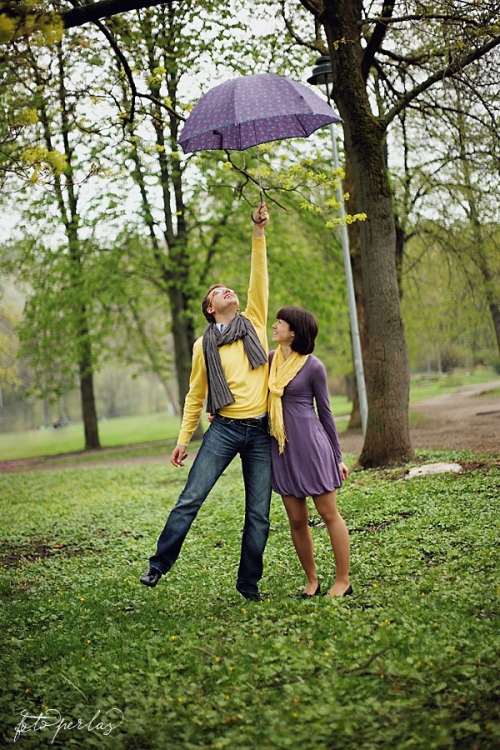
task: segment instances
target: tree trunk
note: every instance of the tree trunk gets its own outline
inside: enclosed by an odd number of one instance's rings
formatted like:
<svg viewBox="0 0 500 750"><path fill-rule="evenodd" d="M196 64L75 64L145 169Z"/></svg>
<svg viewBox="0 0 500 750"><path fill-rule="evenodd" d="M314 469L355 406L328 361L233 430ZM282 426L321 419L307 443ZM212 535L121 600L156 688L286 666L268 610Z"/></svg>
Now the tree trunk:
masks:
<svg viewBox="0 0 500 750"><path fill-rule="evenodd" d="M169 296L172 312L172 330L174 341L176 371L179 394L179 402L182 410L183 409L186 396L189 389L189 382L191 370L192 358L192 350L195 339L195 334L191 317L186 314L184 296L179 288L171 288L169 291Z"/></svg>
<svg viewBox="0 0 500 750"><path fill-rule="evenodd" d="M489 306L493 322L494 328L497 344L499 354L500 356L500 306L496 303L492 302Z"/></svg>
<svg viewBox="0 0 500 750"><path fill-rule="evenodd" d="M361 69L362 49L359 40L357 5L350 0L325 0L320 18L326 31L333 72L333 95L343 121L346 151L352 163L355 188L359 210L367 214L368 219L360 224L361 262L366 303L366 323L367 343L364 363L369 411L364 445L359 461L363 467L382 466L408 460L413 456L409 434L408 414L410 370L399 297L396 268L396 236L392 200L383 149L385 132L372 113Z"/></svg>
<svg viewBox="0 0 500 750"><path fill-rule="evenodd" d="M153 126L155 130L162 197L165 241L168 248L168 259L161 261L164 282L167 287L171 310L176 370L180 405L182 409L188 391L195 332L189 304L191 290L190 279L190 261L188 249L188 230L186 224L183 191L183 169L179 160L175 155L179 150L178 141L179 120L169 111L167 129L161 108L156 102L153 106ZM175 108L177 103L178 69L176 61L172 59L170 51L166 52L165 48L157 49L152 42L156 35L153 31L154 16L146 13L144 20L146 34L151 28L151 39L148 45L149 69L153 75L161 56L167 74L166 78L169 98ZM166 38L173 40L176 34L175 9L170 6L157 20ZM151 95L160 98L160 85L152 79L150 85ZM199 424L193 435L193 439L201 439L204 433Z"/></svg>
<svg viewBox="0 0 500 750"><path fill-rule="evenodd" d="M84 301L85 277L81 245L79 237L79 210L72 163L74 151L69 139L73 129L71 109L67 101L65 60L60 45L57 49L58 63L58 74L57 85L60 110L60 128L67 164L64 174L64 188L60 176L55 177L55 191L61 220L65 228L71 262L71 266L69 283L72 288L76 302L74 313L74 328L76 352L75 358L80 377L80 389L82 413L85 435L85 450L100 448L93 384L93 361L89 327L88 310ZM44 136L47 148L52 151L52 123L42 101L40 113L44 131ZM38 84L40 80L39 73L35 67L35 73Z"/></svg>
<svg viewBox="0 0 500 750"><path fill-rule="evenodd" d="M82 413L82 417L84 426L85 444L85 450L101 449L98 432L98 425L95 401L93 379L93 373L85 364L82 357L79 364L80 376L80 389Z"/></svg>

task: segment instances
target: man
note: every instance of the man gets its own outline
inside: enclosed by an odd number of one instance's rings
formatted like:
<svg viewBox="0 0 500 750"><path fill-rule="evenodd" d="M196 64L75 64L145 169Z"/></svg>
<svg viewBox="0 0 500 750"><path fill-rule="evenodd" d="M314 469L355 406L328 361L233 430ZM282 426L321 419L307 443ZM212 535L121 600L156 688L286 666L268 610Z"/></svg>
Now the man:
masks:
<svg viewBox="0 0 500 750"><path fill-rule="evenodd" d="M191 525L213 486L236 455L240 453L245 490L245 516L236 589L247 599L257 602L260 598L258 585L263 569L262 557L268 539L271 490L271 463L267 416L268 376L267 339L268 283L266 246L264 228L270 219L264 202L252 216L253 230L250 280L246 310L240 314L238 298L234 291L220 284L210 287L202 301L202 310L209 324L202 337L195 342L189 391L186 398L178 443L171 456L171 464L181 467L187 456L186 449L199 421L206 397L207 411L214 416L189 473L186 485L171 513L158 540L156 553L150 559L150 567L140 580L144 585L153 587L175 562Z"/></svg>

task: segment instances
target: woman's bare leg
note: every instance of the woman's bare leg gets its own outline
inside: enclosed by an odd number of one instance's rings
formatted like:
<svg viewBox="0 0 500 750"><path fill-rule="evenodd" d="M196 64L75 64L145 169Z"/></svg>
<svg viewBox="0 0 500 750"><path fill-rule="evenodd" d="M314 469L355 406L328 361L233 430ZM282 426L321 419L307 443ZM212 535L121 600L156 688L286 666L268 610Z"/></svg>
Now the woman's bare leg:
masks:
<svg viewBox="0 0 500 750"><path fill-rule="evenodd" d="M314 595L317 589L318 583L318 579L313 551L312 538L308 523L308 510L306 498L299 498L292 496L281 496L288 516L292 540L298 557L307 577L307 584L303 593L310 595Z"/></svg>
<svg viewBox="0 0 500 750"><path fill-rule="evenodd" d="M334 584L328 593L332 596L342 596L348 589L350 585L349 578L350 546L349 533L344 520L338 511L336 499L336 490L313 497L318 512L326 524L330 538L331 543L336 565L336 575Z"/></svg>

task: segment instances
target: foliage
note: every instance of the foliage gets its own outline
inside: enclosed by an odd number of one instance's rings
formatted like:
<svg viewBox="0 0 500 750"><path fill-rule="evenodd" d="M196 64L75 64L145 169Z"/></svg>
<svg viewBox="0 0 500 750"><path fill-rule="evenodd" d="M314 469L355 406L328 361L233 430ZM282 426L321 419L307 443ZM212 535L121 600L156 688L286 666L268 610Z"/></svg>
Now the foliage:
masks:
<svg viewBox="0 0 500 750"><path fill-rule="evenodd" d="M12 310L4 303L0 300L0 388L7 386L16 387L20 385L18 374L18 365L16 359L18 344L17 336L15 334L15 327L18 321L18 314Z"/></svg>
<svg viewBox="0 0 500 750"><path fill-rule="evenodd" d="M231 177L218 163L220 155L181 159L176 141L180 117L187 115L199 92L193 92L193 82L206 87L205 70L215 68L217 76L228 76L229 65L241 72L250 71L271 39L256 44L253 11L241 13L240 3L221 5L207 0L194 8L183 2L170 9L162 7L114 19L99 27L102 37L91 30L67 34L58 48L68 72L56 87L51 71L57 64L50 49L40 56L28 54L29 69L21 75L30 113L42 110L26 132L18 133L18 149L30 138L37 144L23 150L33 161L32 183L36 183L48 147L40 145L49 129L52 133L52 146L66 140L71 144L62 186L74 189L81 276L77 295L70 279L74 253L67 254L63 244L54 249L53 191L22 191L26 213L21 230L25 238L13 250L20 274L35 287L26 307L23 335L24 351L35 366L37 393L56 396L71 387L75 376L73 300L84 304L88 323L85 338L91 345L92 367L97 368L106 351L135 367L137 372L152 371L165 383L175 363L185 376L178 389L181 403L188 375L192 336L178 344L194 316L201 331L205 322L199 317L199 300L211 274L218 272L213 259L223 259L224 267L233 267L234 234L241 231L241 220L231 220L237 212L245 215L248 235L248 213L238 210L242 198L253 201L257 195L252 182L250 199L238 168ZM319 289L318 275L325 293L320 302L311 292L314 312L324 312L320 322L332 329L332 320L341 319L339 335L321 331L326 347L336 354L329 359L339 375L347 369L350 356L344 309L336 315L340 276L329 261L338 242L333 232L321 227L315 212L323 210L326 223L335 224L337 204L329 195L337 179L329 166L306 146L293 147L277 146L274 163L270 148L262 147L263 178L270 178L269 198L285 196L285 202L294 214L306 205L310 214L301 219L321 244L309 250L306 233L302 233L301 249L285 247L292 256L288 270L279 262L275 285L292 278L296 267L308 267L311 289ZM59 121L56 104L63 84L69 110L66 124ZM295 63L296 53L278 61L284 71ZM20 86L8 89L14 105L20 105ZM28 226L36 226L37 240L26 237ZM255 160L247 172L256 175ZM332 270L336 273L329 288L328 278ZM294 297L298 281L290 289Z"/></svg>
<svg viewBox="0 0 500 750"><path fill-rule="evenodd" d="M337 600L300 600L303 575L292 548L285 514L279 498L274 498L262 590L269 595L262 603L246 603L234 590L242 520L242 483L236 462L219 481L192 528L176 566L154 591L141 587L138 581L166 515L184 484L185 473L170 467L150 466L0 476L2 515L1 625L4 638L0 709L5 743L12 743L23 710L32 716L57 716L76 722L73 729L28 725L21 742L28 750L53 741L53 747L159 748L285 748L363 750L495 747L500 743L498 696L500 686L499 659L498 520L495 503L500 489L498 468L491 468L485 467L464 473L398 481L402 473L354 472L338 497L351 533L353 597ZM326 532L311 515L312 534L324 589L332 578L331 552ZM421 460L473 460L470 454L421 453ZM97 722L115 724L105 738Z"/></svg>
<svg viewBox="0 0 500 750"><path fill-rule="evenodd" d="M428 366L437 371L439 362L443 371L448 371L458 366L492 365L495 358L495 336L488 301L481 287L481 279L470 253L470 243L467 227L459 221L445 230L438 222L421 222L421 236L412 239L407 245L402 278L403 297L402 306L413 368L423 370ZM489 251L490 258L495 258L495 246L492 241ZM461 263L453 260L462 254L466 256Z"/></svg>
<svg viewBox="0 0 500 750"><path fill-rule="evenodd" d="M117 16L68 34L46 49L42 34L10 44L0 66L2 93L0 135L5 164L16 165L10 185L25 187L18 197L31 205L23 224L36 229L37 241L28 275L36 290L27 308L24 350L37 355L37 392L58 394L73 383L75 372L74 344L81 338L93 345L88 367L98 367L107 349L142 372L149 369L165 381L176 362L188 378L193 319L200 333L199 296L212 274L226 273L242 289L246 267L241 258L242 220L234 215L256 199L255 182L258 171L254 153L234 155L229 162L214 155L184 157L177 146L178 116L185 117L201 92L229 75L268 70L301 79L313 53L324 50L318 25L298 3L253 3L180 0ZM371 4L360 24L367 89L382 131L390 121L389 160L403 141L399 134L411 125L409 144L414 146L424 120L433 149L412 148L412 164L429 186L439 145L441 163L456 156L442 127L453 128L454 116L450 102L458 87L463 111L476 123L466 156L475 159L474 178L492 170L497 134L495 129L496 59L492 51L487 66L479 65L485 39L497 32L491 3L470 7L468 24L457 12L442 20L439 4L415 4L415 17L396 18L407 4L391 3L382 11L394 17L381 22L375 17L377 4ZM259 158L267 198L283 204L289 213L274 217L276 235L271 228L271 313L284 301L311 307L321 320L318 352L332 373L343 376L350 368L350 343L338 243L330 225L336 222L336 201L331 197L336 178L326 160L307 143L262 146ZM53 235L53 187L66 179L81 199L73 218L83 234L77 251L85 270L79 285L67 284L69 264L63 247ZM44 143L47 127L57 120L56 49L71 72L67 79L68 118L55 129L51 144ZM16 11L34 13L32 29L48 20L45 10L66 10L64 3L26 0L20 3L1 2L0 7L13 17ZM417 106L411 97L415 81L431 75L444 64L448 66L432 87L423 86L418 99L423 105L411 124L400 105ZM82 336L72 336L75 298L85 302L89 330ZM459 319L455 315L446 356L450 362L459 355ZM449 292L450 301L464 299L468 289L461 282ZM191 328L172 357L173 341L183 326ZM464 37L478 58L469 62ZM477 276L467 270L467 281L474 288ZM423 204L416 200L411 221ZM415 327L411 347L422 333ZM453 185L453 172L448 170L448 186ZM64 148L64 136L69 136L70 150ZM393 410L382 409L384 421ZM442 327L440 339L450 333ZM483 102L474 94L483 91Z"/></svg>
<svg viewBox="0 0 500 750"><path fill-rule="evenodd" d="M417 290L422 298L430 293L435 297L431 305L435 310L440 298L444 305L439 317L458 333L457 317L464 332L459 344L453 334L444 343L442 334L431 336L441 349L448 348L451 359L456 358L466 339L468 354L473 363L493 349L495 337L500 352L500 276L498 266L498 197L495 160L499 142L498 119L500 114L495 93L499 69L498 53L484 69L473 68L456 79L445 83L432 95L433 106L422 106L401 115L401 129L393 133L394 149L404 155L402 165L394 159L393 174L399 235L404 243L403 275L410 276L410 293ZM408 279L403 278L403 288L408 291ZM480 102L476 101L479 88L482 93Z"/></svg>
<svg viewBox="0 0 500 750"><path fill-rule="evenodd" d="M19 0L14 3L10 0L1 0L0 5L0 44L5 44L25 35L31 35L33 42L39 46L61 40L63 29L63 23L59 17L44 6L43 0Z"/></svg>

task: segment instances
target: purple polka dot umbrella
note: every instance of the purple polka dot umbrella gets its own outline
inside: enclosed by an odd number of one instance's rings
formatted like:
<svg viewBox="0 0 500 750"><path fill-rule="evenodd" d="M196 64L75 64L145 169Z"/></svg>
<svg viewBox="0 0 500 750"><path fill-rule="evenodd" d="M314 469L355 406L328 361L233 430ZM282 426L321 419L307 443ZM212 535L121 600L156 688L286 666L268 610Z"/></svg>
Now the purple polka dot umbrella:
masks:
<svg viewBox="0 0 500 750"><path fill-rule="evenodd" d="M199 99L187 119L179 138L179 143L185 153L203 150L243 150L261 143L293 137L307 137L321 127L342 120L329 104L310 89L301 83L273 74L263 73L239 77L214 87Z"/></svg>

